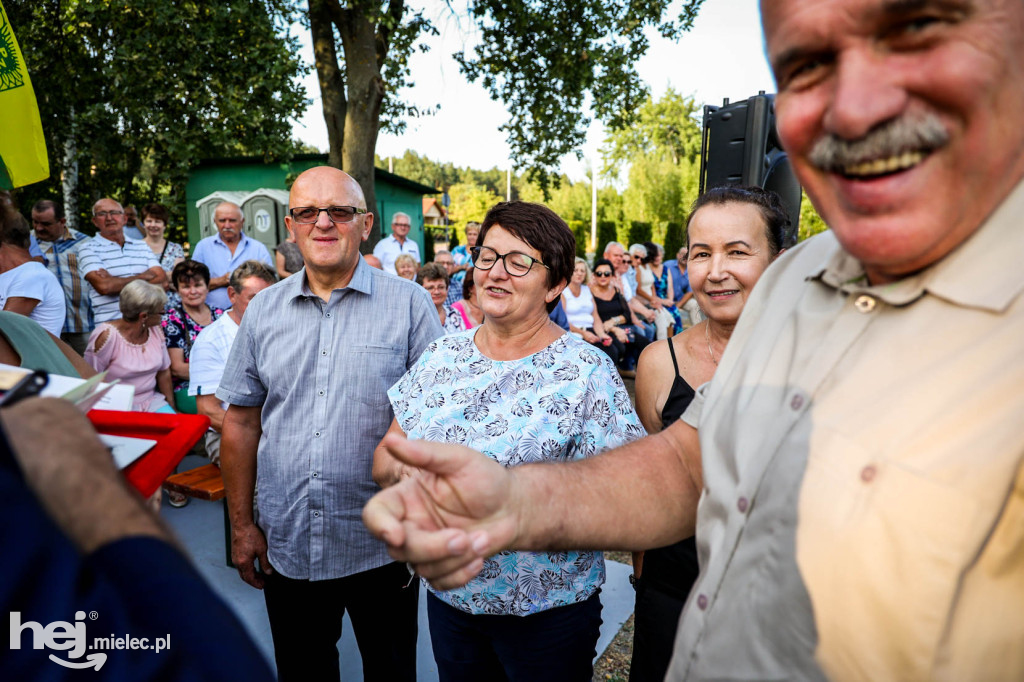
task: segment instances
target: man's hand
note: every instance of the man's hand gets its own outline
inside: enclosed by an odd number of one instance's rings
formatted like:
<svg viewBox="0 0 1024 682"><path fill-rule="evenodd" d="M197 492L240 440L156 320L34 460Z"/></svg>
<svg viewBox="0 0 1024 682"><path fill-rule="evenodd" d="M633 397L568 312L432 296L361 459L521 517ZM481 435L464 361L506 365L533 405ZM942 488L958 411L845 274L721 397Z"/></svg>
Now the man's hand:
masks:
<svg viewBox="0 0 1024 682"><path fill-rule="evenodd" d="M31 398L5 409L0 413L9 443L28 484L50 516L82 553L87 554L108 543L130 536L151 536L173 543L173 539L156 517L148 511L136 493L128 488L122 475L115 467L108 448L99 440L90 422L71 402L53 398Z"/></svg>
<svg viewBox="0 0 1024 682"><path fill-rule="evenodd" d="M517 534L519 517L514 490L514 475L496 462L466 447L422 441L410 441L399 435L389 433L380 444L395 458L416 469L415 474L377 494L369 501L363 511L363 521L373 533L387 543L390 555L397 560L412 563L419 574L439 589L451 589L465 584L481 570L484 558L510 546Z"/></svg>
<svg viewBox="0 0 1024 682"><path fill-rule="evenodd" d="M237 569L242 580L257 589L263 589L265 581L264 576L257 572L254 563L258 558L261 571L265 574L272 574L273 570L267 558L267 543L264 535L257 525L251 524L239 527L232 523L231 542L231 550L232 562Z"/></svg>

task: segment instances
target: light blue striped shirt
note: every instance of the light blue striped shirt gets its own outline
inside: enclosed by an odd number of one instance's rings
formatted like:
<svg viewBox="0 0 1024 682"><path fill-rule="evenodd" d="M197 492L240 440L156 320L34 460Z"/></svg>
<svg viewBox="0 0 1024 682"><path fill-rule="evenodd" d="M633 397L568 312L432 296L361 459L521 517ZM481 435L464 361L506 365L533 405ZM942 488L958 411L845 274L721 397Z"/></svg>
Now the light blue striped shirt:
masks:
<svg viewBox="0 0 1024 682"><path fill-rule="evenodd" d="M233 253L217 234L200 240L192 251L191 258L207 266L213 279L231 272L244 262L250 260L258 260L268 265L276 272L274 261L265 245L243 233ZM226 286L209 290L206 301L210 307L226 310L231 306Z"/></svg>
<svg viewBox="0 0 1024 682"><path fill-rule="evenodd" d="M258 524L267 537L270 564L288 578L317 580L334 579L376 568L391 561L382 542L373 537L361 522L361 509L378 489L371 477L373 452L394 418L386 392L416 361L426 345L443 334L436 310L423 287L372 268L361 257L348 287L334 290L327 304L309 291L304 270L259 293L247 307L216 396L235 406L262 406L262 433L257 454Z"/></svg>

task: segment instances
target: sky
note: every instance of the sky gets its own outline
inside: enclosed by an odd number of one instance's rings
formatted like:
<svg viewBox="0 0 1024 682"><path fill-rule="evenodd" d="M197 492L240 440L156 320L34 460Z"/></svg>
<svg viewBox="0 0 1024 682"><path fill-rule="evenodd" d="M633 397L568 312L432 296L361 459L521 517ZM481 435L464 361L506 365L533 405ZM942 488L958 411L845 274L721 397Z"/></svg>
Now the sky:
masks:
<svg viewBox="0 0 1024 682"><path fill-rule="evenodd" d="M510 167L509 148L500 127L510 118L504 104L491 100L483 85L468 83L450 54L479 41L473 22L453 16L445 0L414 0L409 5L421 8L441 34L425 40L432 48L428 53L412 55L410 63L414 85L401 95L422 109L442 105L433 116L409 120L406 132L399 136L381 133L376 147L379 157L401 157L408 148L432 160L481 169ZM664 39L652 31L650 48L636 68L656 99L670 87L684 95L694 95L699 103L721 105L725 97L735 101L755 95L760 91L774 92L774 82L764 56L757 0L705 0L693 29L677 42ZM315 70L303 80L311 105L293 128L294 136L326 152L328 144ZM560 170L574 180L582 179L604 139L604 128L596 121L590 125L582 163L572 153L563 157ZM302 40L303 57L310 65L314 61L308 31L295 27Z"/></svg>

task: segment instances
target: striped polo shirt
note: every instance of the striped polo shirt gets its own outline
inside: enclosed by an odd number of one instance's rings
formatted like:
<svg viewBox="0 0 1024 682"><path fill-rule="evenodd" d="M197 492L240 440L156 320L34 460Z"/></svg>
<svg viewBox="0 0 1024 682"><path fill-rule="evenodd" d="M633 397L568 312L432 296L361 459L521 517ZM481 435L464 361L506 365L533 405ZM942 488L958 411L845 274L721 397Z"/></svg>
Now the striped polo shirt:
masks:
<svg viewBox="0 0 1024 682"><path fill-rule="evenodd" d="M93 239L82 246L79 252L80 267L83 277L97 270L104 269L113 277L125 277L139 274L154 266L159 267L159 263L152 251L144 242L126 239L122 246L97 234ZM121 318L118 294L102 295L89 284L89 290L95 323Z"/></svg>

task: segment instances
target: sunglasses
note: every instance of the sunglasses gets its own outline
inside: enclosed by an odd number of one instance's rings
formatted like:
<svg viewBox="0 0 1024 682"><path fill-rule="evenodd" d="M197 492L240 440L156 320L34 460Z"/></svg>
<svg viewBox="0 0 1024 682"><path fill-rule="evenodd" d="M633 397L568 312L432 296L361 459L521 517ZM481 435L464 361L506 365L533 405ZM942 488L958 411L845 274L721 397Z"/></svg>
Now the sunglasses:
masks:
<svg viewBox="0 0 1024 682"><path fill-rule="evenodd" d="M609 277L613 274L609 271L596 271L592 274L597 277Z"/></svg>

